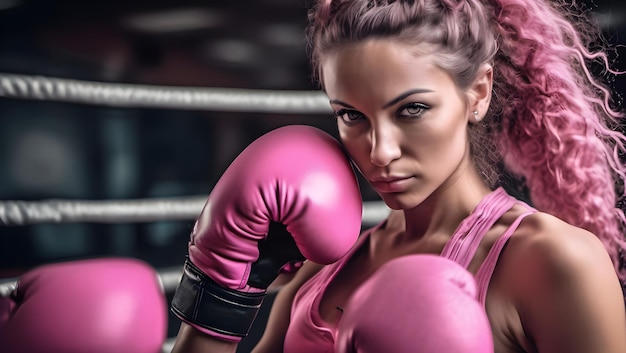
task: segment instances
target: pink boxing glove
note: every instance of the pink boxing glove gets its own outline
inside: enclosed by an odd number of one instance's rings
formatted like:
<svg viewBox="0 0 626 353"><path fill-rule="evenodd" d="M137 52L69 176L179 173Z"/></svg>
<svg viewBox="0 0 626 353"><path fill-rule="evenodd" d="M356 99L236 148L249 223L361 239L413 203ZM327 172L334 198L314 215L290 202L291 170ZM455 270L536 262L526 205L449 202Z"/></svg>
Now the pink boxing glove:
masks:
<svg viewBox="0 0 626 353"><path fill-rule="evenodd" d="M356 177L347 157L336 139L315 127L294 125L276 129L262 136L249 145L233 162L215 185L192 233L183 276L172 301L172 311L183 321L200 331L220 339L237 342L247 335L265 295L266 289L286 265L302 262L305 258L318 263L332 263L347 253L359 236L361 224L362 201Z"/></svg>
<svg viewBox="0 0 626 353"><path fill-rule="evenodd" d="M335 353L378 353L383 352L406 353L494 353L494 347L490 325L484 309L477 300L475 283L472 275L458 264L448 259L433 255L410 255L391 260L378 270L354 292L345 308L337 332L337 338L335 342Z"/></svg>
<svg viewBox="0 0 626 353"><path fill-rule="evenodd" d="M86 353L160 353L167 329L167 304L156 273L151 267L140 261L132 259L94 259L45 265L32 270L21 276L16 289L7 297L0 298L0 351L15 353Z"/></svg>

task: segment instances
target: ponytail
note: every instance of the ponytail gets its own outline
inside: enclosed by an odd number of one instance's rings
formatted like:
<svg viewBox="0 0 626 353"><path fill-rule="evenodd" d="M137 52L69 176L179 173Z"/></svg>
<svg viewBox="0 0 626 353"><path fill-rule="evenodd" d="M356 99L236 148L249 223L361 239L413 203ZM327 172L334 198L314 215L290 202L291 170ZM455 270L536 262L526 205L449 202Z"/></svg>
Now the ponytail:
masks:
<svg viewBox="0 0 626 353"><path fill-rule="evenodd" d="M606 75L620 74L611 69L606 51L590 51L593 40L601 38L595 27L581 17L582 9L567 5L564 1L488 0L493 2L494 28L499 43L499 50L494 59L494 88L493 111L499 124L497 140L505 167L524 183L535 207L596 234L604 244L614 262L621 279L626 279L626 271L620 264L620 254L626 247L624 235L626 222L624 211L617 206L623 201L626 169L620 158L625 152L625 137L620 130L622 114L612 107L613 102L609 89L592 75L591 66L599 63Z"/></svg>

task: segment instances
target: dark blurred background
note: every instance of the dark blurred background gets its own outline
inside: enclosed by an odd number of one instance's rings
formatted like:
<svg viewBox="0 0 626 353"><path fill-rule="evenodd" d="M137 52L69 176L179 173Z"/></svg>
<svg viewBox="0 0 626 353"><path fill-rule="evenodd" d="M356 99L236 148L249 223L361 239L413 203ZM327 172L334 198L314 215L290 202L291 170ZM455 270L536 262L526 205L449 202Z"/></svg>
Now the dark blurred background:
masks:
<svg viewBox="0 0 626 353"><path fill-rule="evenodd" d="M0 72L122 83L202 87L222 87L264 89L312 89L304 40L308 3L296 0L232 1L157 1L0 0ZM0 98L0 200L75 199L127 199L208 194L217 179L235 156L251 141L263 133L282 125L299 123L318 126L334 134L334 121L330 116L258 114L187 110L130 109ZM191 222L160 222L116 225L82 224L46 225L0 228L0 274L9 275L40 263L73 258L106 255L128 255L146 259L157 267L178 264L183 260Z"/></svg>
<svg viewBox="0 0 626 353"><path fill-rule="evenodd" d="M108 82L199 87L224 87L258 89L315 90L316 86L311 82L304 37L308 9L313 0L209 0L201 1L125 0L92 1L76 0L0 0L0 72ZM235 156L249 143L264 132L286 124L312 124L335 135L334 118L322 115L287 115L206 111L108 108L96 106L0 98L0 200L80 199L109 200L194 195L208 195L214 183ZM113 224L56 224L0 228L0 278L15 276L36 265L49 262L100 256L130 256L146 260L157 268L179 265L183 262L192 221ZM626 44L626 3L622 0L598 0L585 2L613 44ZM376 196L364 185L364 200L375 200ZM616 91L623 93L625 85L619 80L614 83Z"/></svg>

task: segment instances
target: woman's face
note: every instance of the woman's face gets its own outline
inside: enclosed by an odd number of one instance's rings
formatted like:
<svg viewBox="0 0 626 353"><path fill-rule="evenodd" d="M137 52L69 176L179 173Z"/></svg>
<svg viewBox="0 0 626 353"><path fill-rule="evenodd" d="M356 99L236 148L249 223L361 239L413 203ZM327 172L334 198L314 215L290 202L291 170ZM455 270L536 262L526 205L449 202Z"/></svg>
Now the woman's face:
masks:
<svg viewBox="0 0 626 353"><path fill-rule="evenodd" d="M415 47L386 40L371 40L360 44L340 49L322 61L323 83L333 109L337 115L339 135L349 154L361 172L391 209L409 209L417 206L437 190L453 186L463 176L467 166L471 165L467 129L470 113L466 105L465 96L446 72L436 66L436 55L417 55Z"/></svg>

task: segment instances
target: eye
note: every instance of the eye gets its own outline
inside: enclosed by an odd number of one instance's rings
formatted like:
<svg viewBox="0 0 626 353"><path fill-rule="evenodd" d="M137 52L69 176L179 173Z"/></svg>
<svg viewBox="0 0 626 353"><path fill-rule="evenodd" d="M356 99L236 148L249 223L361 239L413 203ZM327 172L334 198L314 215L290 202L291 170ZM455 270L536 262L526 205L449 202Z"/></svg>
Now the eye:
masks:
<svg viewBox="0 0 626 353"><path fill-rule="evenodd" d="M410 118L416 118L422 115L426 110L430 109L430 106L427 105L422 103L410 103L400 108L399 113L400 116Z"/></svg>
<svg viewBox="0 0 626 353"><path fill-rule="evenodd" d="M335 116L342 120L342 122L348 126L354 125L366 119L364 115L358 111L345 109L342 109L335 112Z"/></svg>

